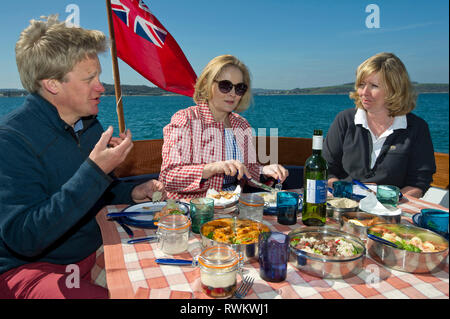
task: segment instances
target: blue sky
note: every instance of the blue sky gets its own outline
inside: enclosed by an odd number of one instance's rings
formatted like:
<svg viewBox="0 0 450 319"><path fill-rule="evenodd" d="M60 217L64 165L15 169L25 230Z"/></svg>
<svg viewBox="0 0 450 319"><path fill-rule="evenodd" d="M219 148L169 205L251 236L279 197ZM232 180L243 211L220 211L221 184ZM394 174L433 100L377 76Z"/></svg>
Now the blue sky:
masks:
<svg viewBox="0 0 450 319"><path fill-rule="evenodd" d="M366 58L383 51L392 52L399 56L405 64L413 81L425 83L435 82L448 83L449 75L449 0L320 0L228 0L224 1L210 0L143 0L152 12L175 38L198 75L209 60L218 55L227 53L235 55L247 64L252 74L253 88L285 89L335 85L354 81L355 68ZM80 26L91 29L98 29L108 34L105 0L51 0L29 1L2 1L3 16L0 22L2 33L0 44L0 88L22 88L15 64L14 47L20 33L28 24L30 19L45 15L58 13L62 21L71 13L66 11L67 5L76 4L80 10ZM120 61L119 66L122 84L141 84L154 85ZM372 13L365 10L370 3L379 6L380 28L366 28L366 18ZM103 69L102 82L113 83L110 51L100 57Z"/></svg>

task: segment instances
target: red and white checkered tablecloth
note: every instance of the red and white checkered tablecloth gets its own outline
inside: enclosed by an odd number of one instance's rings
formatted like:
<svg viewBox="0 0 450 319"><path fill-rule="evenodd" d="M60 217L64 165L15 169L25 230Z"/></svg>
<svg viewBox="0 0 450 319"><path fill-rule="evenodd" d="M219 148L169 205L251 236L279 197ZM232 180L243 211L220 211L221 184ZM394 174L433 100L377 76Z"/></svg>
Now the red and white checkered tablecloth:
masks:
<svg viewBox="0 0 450 319"><path fill-rule="evenodd" d="M104 207L96 217L101 229L103 240L103 247L98 252L97 264L92 273L97 283L108 288L111 298L192 299L210 299L201 292L199 267L161 265L155 264L155 259L165 257L190 259L201 252L200 236L192 233L190 235L188 252L173 256L165 256L158 248L156 243L145 242L133 245L127 244L128 236L118 224L105 218L107 213L121 211L126 205ZM380 298L401 299L449 298L449 285L448 256L443 268L430 274L414 274L393 270L379 265L366 255L362 270L358 275L345 279L324 279L305 274L288 263L287 279L280 283L265 282L259 275L259 265L257 261L244 265L245 273L255 278L255 282L246 299L293 299L302 298L323 299L327 298L336 299ZM449 211L441 206L408 197L399 205L405 213L414 214L424 208L436 208ZM287 233L301 225L286 226L278 224L275 216L264 216L264 220L269 223L272 230ZM136 237L147 236L155 233L155 230L131 228ZM409 217L404 220L410 221Z"/></svg>

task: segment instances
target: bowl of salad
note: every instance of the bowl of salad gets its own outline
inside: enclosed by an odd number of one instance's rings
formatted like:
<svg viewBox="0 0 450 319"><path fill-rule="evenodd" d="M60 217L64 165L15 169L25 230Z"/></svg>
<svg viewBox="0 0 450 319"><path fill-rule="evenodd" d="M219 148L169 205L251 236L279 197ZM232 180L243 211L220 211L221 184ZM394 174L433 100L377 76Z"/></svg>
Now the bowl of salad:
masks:
<svg viewBox="0 0 450 319"><path fill-rule="evenodd" d="M365 254L365 245L358 237L331 227L323 226L319 227L303 227L292 231L288 234L290 241L290 248L291 254L290 261L295 267L304 272L317 277L334 279L351 277L359 273L362 269L363 261Z"/></svg>
<svg viewBox="0 0 450 319"><path fill-rule="evenodd" d="M401 224L379 224L370 227L366 230L368 235L367 248L368 254L377 262L396 270L412 273L427 273L435 271L443 265L448 255L448 241L443 237L429 230L411 225Z"/></svg>

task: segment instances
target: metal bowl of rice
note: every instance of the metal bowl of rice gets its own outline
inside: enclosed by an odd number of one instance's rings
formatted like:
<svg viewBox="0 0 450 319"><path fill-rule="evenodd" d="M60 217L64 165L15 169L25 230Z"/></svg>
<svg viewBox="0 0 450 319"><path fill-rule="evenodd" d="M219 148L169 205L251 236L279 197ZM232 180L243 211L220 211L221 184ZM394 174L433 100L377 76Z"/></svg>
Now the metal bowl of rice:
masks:
<svg viewBox="0 0 450 319"><path fill-rule="evenodd" d="M340 221L341 215L346 212L355 212L360 211L358 202L347 198L328 198L327 201L327 216L334 219L338 221Z"/></svg>
<svg viewBox="0 0 450 319"><path fill-rule="evenodd" d="M320 227L303 227L292 231L288 234L290 241L290 262L301 271L316 277L333 279L346 278L356 275L362 270L363 262L366 250L363 242L357 237L348 233L326 226Z"/></svg>

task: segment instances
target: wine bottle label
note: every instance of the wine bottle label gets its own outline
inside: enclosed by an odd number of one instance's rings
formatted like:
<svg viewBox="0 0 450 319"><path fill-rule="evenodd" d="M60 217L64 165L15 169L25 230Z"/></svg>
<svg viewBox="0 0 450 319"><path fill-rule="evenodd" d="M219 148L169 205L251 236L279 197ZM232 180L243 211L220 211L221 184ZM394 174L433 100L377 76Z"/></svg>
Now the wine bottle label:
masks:
<svg viewBox="0 0 450 319"><path fill-rule="evenodd" d="M327 194L327 181L325 180L315 180L307 179L306 181L306 185L305 189L306 193L306 201L307 203L318 204L322 204L326 202Z"/></svg>
<svg viewBox="0 0 450 319"><path fill-rule="evenodd" d="M314 135L312 139L312 149L315 150L322 150L323 148L323 137L321 136Z"/></svg>

